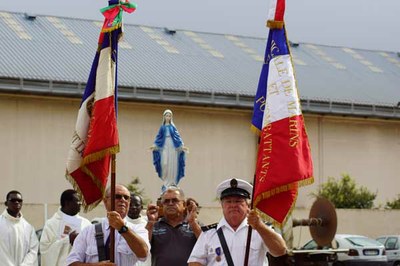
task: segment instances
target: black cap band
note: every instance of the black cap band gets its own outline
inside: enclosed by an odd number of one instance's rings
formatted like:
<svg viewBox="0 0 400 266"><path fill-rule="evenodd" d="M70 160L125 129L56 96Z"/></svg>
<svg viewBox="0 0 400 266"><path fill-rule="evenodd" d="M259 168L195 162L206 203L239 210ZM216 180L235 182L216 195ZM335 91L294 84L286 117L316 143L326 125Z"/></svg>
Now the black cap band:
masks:
<svg viewBox="0 0 400 266"><path fill-rule="evenodd" d="M223 197L232 196L238 196L250 199L250 193L243 189L235 187L230 187L221 192L220 200L221 199L225 198Z"/></svg>

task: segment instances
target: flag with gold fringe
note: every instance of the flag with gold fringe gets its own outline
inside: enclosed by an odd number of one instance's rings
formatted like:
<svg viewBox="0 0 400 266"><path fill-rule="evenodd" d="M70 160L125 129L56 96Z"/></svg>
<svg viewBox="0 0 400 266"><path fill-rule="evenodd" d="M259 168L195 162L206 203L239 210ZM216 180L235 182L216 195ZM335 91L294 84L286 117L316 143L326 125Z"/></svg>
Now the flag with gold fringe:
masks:
<svg viewBox="0 0 400 266"><path fill-rule="evenodd" d="M297 196L299 186L313 183L313 168L310 148L301 109L290 51L284 23L285 0L271 0L267 24L269 31L266 47L264 64L261 73L254 103L254 108L252 120L252 127L260 136L257 158L254 185L253 206L267 219L282 227L294 206Z"/></svg>
<svg viewBox="0 0 400 266"><path fill-rule="evenodd" d="M122 36L122 12L126 11L130 13L136 9L136 5L128 2L121 3L117 0L109 1L109 6L101 10L105 18L102 30L100 34L97 51L94 58L89 76L78 113L75 129L67 159L66 174L66 178L71 182L74 187L82 196L82 203L85 211L89 210L95 207L103 198L110 170L110 163L111 155L119 152L119 143L117 123L117 72L118 50L118 41Z"/></svg>

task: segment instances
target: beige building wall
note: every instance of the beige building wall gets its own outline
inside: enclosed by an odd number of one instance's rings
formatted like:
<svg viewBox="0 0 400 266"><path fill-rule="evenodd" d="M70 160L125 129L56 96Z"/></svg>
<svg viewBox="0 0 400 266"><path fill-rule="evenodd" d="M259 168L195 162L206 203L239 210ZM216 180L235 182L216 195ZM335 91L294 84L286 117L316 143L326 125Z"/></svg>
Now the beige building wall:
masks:
<svg viewBox="0 0 400 266"><path fill-rule="evenodd" d="M375 203L376 207L384 206L386 201L395 199L400 192L400 121L354 118L344 117L312 116L306 115L305 119L312 150L314 168L315 184L300 189L297 207L304 207L308 206L313 202L309 200L308 194L317 191L319 185L324 182L330 177L340 178L342 173L346 173L356 180L357 186L365 186L372 192L377 192L377 197Z"/></svg>
<svg viewBox="0 0 400 266"><path fill-rule="evenodd" d="M117 156L117 182L127 184L135 177L139 177L146 194L150 199L155 199L160 195L162 183L154 170L150 148L161 124L163 110L170 107L174 113L174 121L186 145L190 150L186 162L186 176L180 184L187 194L199 199L202 205L213 205L214 191L218 183L227 177L238 177L250 179L254 171L256 136L249 130L250 126L249 122L250 112L224 109L200 108L178 106L119 102L119 118L118 119L121 151ZM19 189L28 203L57 203L61 192L70 186L64 177L66 158L75 124L79 101L72 99L22 97L1 95L0 99L1 131L0 144L4 151L0 155L0 160L3 171L2 185L0 191L3 195L12 189Z"/></svg>
<svg viewBox="0 0 400 266"><path fill-rule="evenodd" d="M215 187L223 180L230 177L238 177L251 181L254 171L257 138L250 130L251 111L222 108L191 107L180 105L173 105L127 102L119 102L119 119L118 117L121 151L117 156L117 182L127 184L135 177L139 177L146 196L153 200L158 197L162 183L158 178L152 164L152 155L149 149L153 142L162 120L162 112L168 108L173 110L175 123L186 145L190 150L186 162L186 177L181 181L180 185L188 195L198 199L204 210L217 210L218 203L215 199ZM66 157L74 128L80 100L75 99L10 95L2 94L0 98L0 161L2 172L0 191L0 197L5 198L6 193L15 188L23 194L26 203L57 205L61 191L71 187L64 177ZM306 124L310 140L314 165L315 184L300 189L297 204L298 208L308 210L313 201L311 193L316 192L318 185L327 180L328 176L337 177L346 172L356 179L358 185L366 186L369 190L378 192L377 204L383 204L399 195L400 177L400 121L395 121L359 118L305 115ZM343 226L351 232L360 229L347 214L339 217L339 229ZM34 219L39 226L45 216L44 212L29 211L27 204L24 211L39 217ZM204 222L214 222L220 216L204 211ZM400 217L398 212L393 212L391 219L398 220ZM47 214L52 216L55 206ZM382 224L382 228L389 228Z"/></svg>

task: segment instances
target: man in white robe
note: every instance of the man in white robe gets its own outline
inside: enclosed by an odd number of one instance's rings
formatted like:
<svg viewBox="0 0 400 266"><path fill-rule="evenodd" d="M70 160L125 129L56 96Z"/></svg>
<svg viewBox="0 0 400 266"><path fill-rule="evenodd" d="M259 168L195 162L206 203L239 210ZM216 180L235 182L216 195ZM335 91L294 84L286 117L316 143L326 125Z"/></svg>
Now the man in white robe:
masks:
<svg viewBox="0 0 400 266"><path fill-rule="evenodd" d="M78 215L81 205L79 197L76 191L72 189L68 189L63 192L60 199L61 208L53 215L53 217L46 221L40 240L41 266L64 266L68 255L71 249L76 236L80 233L83 228L91 224L89 220Z"/></svg>
<svg viewBox="0 0 400 266"><path fill-rule="evenodd" d="M5 266L37 266L38 264L37 256L39 243L33 226L24 219L21 211L23 200L21 193L14 190L7 193L5 204L7 208L0 216L0 265Z"/></svg>
<svg viewBox="0 0 400 266"><path fill-rule="evenodd" d="M138 195L133 194L135 193L131 193L131 197L130 206L128 214L126 218L128 222L130 222L134 224L143 224L145 227L147 223L148 222L147 217L141 215L141 213L143 209L143 203L142 198Z"/></svg>
<svg viewBox="0 0 400 266"><path fill-rule="evenodd" d="M148 221L146 217L142 216L141 213L143 209L143 203L142 198L138 195L133 194L135 193L131 193L131 197L130 206L128 214L126 218L127 221L133 223L131 224L141 225L144 227L146 226ZM135 266L150 266L151 264L151 256L149 253L149 255L146 260L146 261L143 262L139 260Z"/></svg>

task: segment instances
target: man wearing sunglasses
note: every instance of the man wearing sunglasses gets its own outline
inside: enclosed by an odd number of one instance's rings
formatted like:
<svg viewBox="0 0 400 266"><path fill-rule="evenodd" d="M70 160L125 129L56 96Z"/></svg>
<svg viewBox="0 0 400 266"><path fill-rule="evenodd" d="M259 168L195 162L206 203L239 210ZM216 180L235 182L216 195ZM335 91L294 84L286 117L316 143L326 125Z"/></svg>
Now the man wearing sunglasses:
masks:
<svg viewBox="0 0 400 266"><path fill-rule="evenodd" d="M82 229L87 226L91 225L90 221L84 218L79 215L81 204L79 196L75 190L71 189L67 189L61 194L60 201L60 208L50 219L46 221L40 240L41 266L55 266L64 265L67 257L73 245L75 239Z"/></svg>
<svg viewBox="0 0 400 266"><path fill-rule="evenodd" d="M34 227L25 220L21 212L23 201L21 193L14 190L7 194L5 203L6 209L0 216L0 264L3 266L7 266L24 265L29 266L38 265L37 257L39 244Z"/></svg>
<svg viewBox="0 0 400 266"><path fill-rule="evenodd" d="M85 228L77 237L74 242L71 252L67 257L66 264L73 266L90 265L113 266L130 266L135 265L137 261L145 261L150 249L150 245L148 239L148 233L143 225L135 225L125 220L129 209L130 199L130 192L124 185L116 185L115 190L115 211L111 211L111 197L110 188L107 189L106 196L103 200L107 213L107 219L102 219L100 226L96 232L96 225L94 224ZM115 229L115 263L109 263L109 253L110 243L109 238L111 226ZM104 253L105 259L102 259Z"/></svg>
<svg viewBox="0 0 400 266"><path fill-rule="evenodd" d="M149 231L149 238L152 246L151 250L152 266L187 266L187 260L196 241L201 232L201 228L196 220L197 214L197 210L196 205L192 202L193 206L190 206L190 213L188 214L187 221L185 221L187 205L186 207L184 192L180 189L172 186L167 188L161 197L161 201L163 213L163 218L158 218L159 207L153 204L149 204L147 211L148 221L147 228Z"/></svg>

